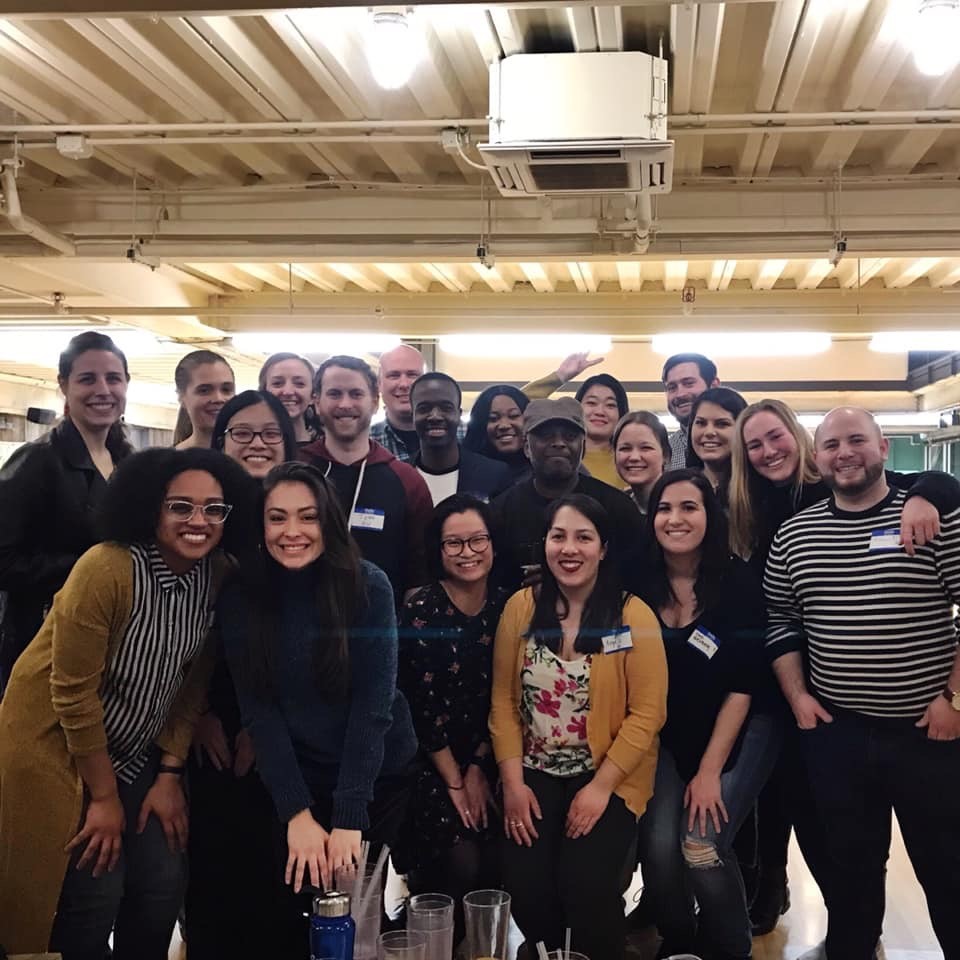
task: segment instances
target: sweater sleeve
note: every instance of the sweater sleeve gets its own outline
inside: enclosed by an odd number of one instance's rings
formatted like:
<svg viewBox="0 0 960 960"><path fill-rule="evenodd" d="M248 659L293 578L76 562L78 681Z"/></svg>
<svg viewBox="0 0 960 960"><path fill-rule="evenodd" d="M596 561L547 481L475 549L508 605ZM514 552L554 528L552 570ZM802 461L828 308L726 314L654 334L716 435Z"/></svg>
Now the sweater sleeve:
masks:
<svg viewBox="0 0 960 960"><path fill-rule="evenodd" d="M666 720L667 676L666 657L659 624L653 612L637 598L630 598L624 611L624 623L630 627L633 645L626 655L625 662L627 693L627 713L614 740L606 756L626 775L630 774L653 745Z"/></svg>
<svg viewBox="0 0 960 960"><path fill-rule="evenodd" d="M548 398L564 384L557 375L555 371L546 376L528 383L520 389L530 400L535 399Z"/></svg>
<svg viewBox="0 0 960 960"><path fill-rule="evenodd" d="M75 757L87 756L107 748L103 706L99 693L111 637L130 617L129 592L124 590L124 579L128 586L132 577L129 552L116 546L99 545L90 549L78 560L62 590L56 595L50 617L53 624L50 685L53 709L66 738L68 752Z"/></svg>
<svg viewBox="0 0 960 960"><path fill-rule="evenodd" d="M337 783L333 794L332 828L362 830L369 828L368 805L373 799L374 784L383 763L385 737L392 723L392 709L396 693L397 659L397 624L392 589L385 575L378 568L364 564L367 610L363 621L354 632L350 644L350 704Z"/></svg>
<svg viewBox="0 0 960 960"><path fill-rule="evenodd" d="M424 480L409 464L399 464L407 469L400 476L407 496L406 527L406 562L404 570L404 590L425 585L430 582L424 539L424 533L429 525L433 512L432 498Z"/></svg>
<svg viewBox="0 0 960 960"><path fill-rule="evenodd" d="M757 692L770 670L764 651L767 621L767 611L762 586L753 570L743 563L735 562L730 577L724 582L724 596L720 599L727 611L725 618L731 633L728 646L734 651L727 663L731 671L727 685L728 691L753 695Z"/></svg>
<svg viewBox="0 0 960 960"><path fill-rule="evenodd" d="M532 611L532 597L531 590L527 589L514 594L506 605L497 630L494 646L493 671L489 725L494 753L498 763L510 759L521 757L523 753L522 721L520 712L521 692L521 680L518 668L519 646L525 642L523 635L527 629Z"/></svg>
<svg viewBox="0 0 960 960"><path fill-rule="evenodd" d="M905 474L887 470L886 477L889 485L907 491L907 498L920 497L930 502L937 510L942 517L960 507L960 481L949 474L939 471L925 471L913 474Z"/></svg>
<svg viewBox="0 0 960 960"><path fill-rule="evenodd" d="M0 503L4 503L4 510L0 512L0 589L41 591L51 594L62 587L77 558L74 554L50 551L49 546L36 538L37 519L42 515L53 493L54 451L46 444L28 444L16 450L0 471Z"/></svg>
<svg viewBox="0 0 960 960"><path fill-rule="evenodd" d="M772 662L786 653L804 651L805 639L800 608L789 574L781 530L774 538L766 565L763 585L768 615L765 649L768 661Z"/></svg>
<svg viewBox="0 0 960 960"><path fill-rule="evenodd" d="M289 729L276 700L264 700L253 691L245 680L245 648L250 618L247 613L241 586L237 581L221 593L217 608L217 619L231 673L234 678L243 724L253 738L258 772L270 793L281 822L286 823L297 814L313 805L314 799L302 773L293 745Z"/></svg>
<svg viewBox="0 0 960 960"><path fill-rule="evenodd" d="M960 508L944 518L939 537L939 542L935 544L935 560L949 599L955 605L960 605Z"/></svg>

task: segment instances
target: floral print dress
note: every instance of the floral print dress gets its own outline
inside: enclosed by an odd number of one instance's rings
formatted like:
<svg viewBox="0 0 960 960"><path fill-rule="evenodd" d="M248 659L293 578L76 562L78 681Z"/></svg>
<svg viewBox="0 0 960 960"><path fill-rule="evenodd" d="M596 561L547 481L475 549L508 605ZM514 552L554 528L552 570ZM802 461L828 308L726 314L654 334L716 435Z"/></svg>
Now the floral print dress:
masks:
<svg viewBox="0 0 960 960"><path fill-rule="evenodd" d="M595 769L587 738L587 719L590 707L589 682L592 659L591 654L572 661L563 661L546 646L531 638L527 642L521 674L521 713L524 724L524 742L523 765L557 777L572 777Z"/></svg>
<svg viewBox="0 0 960 960"><path fill-rule="evenodd" d="M398 685L408 699L422 753L429 754L449 747L463 772L481 747L490 743L488 724L492 680L493 642L499 620L509 594L503 590L492 590L483 609L475 616L467 616L454 605L439 582L423 587L407 602L400 614ZM466 830L452 803L447 788L427 755L417 777L411 807L412 823L398 856L405 871L433 861L464 839L478 840L478 832ZM487 776L493 793L497 775L492 749L480 767Z"/></svg>

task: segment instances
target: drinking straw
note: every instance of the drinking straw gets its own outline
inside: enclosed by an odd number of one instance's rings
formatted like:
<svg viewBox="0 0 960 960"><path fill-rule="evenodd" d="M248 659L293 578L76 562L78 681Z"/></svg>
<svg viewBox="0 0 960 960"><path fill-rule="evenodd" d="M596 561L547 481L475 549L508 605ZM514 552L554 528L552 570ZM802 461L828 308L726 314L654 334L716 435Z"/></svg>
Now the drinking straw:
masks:
<svg viewBox="0 0 960 960"><path fill-rule="evenodd" d="M570 960L571 946L571 928L567 927L565 935L565 960Z"/></svg>
<svg viewBox="0 0 960 960"><path fill-rule="evenodd" d="M547 950L543 941L537 943L536 947L539 960L549 960L549 956Z"/></svg>
<svg viewBox="0 0 960 960"><path fill-rule="evenodd" d="M355 866L356 872L353 885L353 890L351 902L354 906L354 910L358 906L361 893L362 882L365 872L366 865L369 853L369 841L361 841L360 862Z"/></svg>
<svg viewBox="0 0 960 960"><path fill-rule="evenodd" d="M379 891L380 879L386 860L389 855L389 847L385 844L382 848L369 883L361 898L360 910L358 912L358 916L365 916L369 906L369 902L372 898L375 891Z"/></svg>

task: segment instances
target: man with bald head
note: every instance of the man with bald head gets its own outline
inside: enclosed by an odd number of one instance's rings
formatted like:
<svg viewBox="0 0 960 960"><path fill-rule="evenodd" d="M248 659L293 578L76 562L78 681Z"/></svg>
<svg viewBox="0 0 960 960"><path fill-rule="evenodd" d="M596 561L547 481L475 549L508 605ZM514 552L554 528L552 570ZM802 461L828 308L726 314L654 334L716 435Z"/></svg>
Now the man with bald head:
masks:
<svg viewBox="0 0 960 960"><path fill-rule="evenodd" d="M829 865L827 954L828 960L871 960L883 923L885 866L889 851L892 811L897 815L909 856L926 895L931 919L946 958L960 958L960 913L955 906L960 884L960 659L954 605L960 602L960 500L908 554L899 539L905 492L888 486L884 465L890 447L870 412L855 408L836 408L825 417L815 434L815 463L832 496L783 523L773 542L764 583L769 608L768 647L773 666L800 730L815 805L824 827Z"/></svg>

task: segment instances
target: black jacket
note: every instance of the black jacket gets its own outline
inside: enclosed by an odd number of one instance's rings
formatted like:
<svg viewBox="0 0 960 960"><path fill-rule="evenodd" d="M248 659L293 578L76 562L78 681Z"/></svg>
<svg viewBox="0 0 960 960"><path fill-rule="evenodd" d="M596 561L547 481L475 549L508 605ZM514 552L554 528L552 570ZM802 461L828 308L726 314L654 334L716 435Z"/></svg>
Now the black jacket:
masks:
<svg viewBox="0 0 960 960"><path fill-rule="evenodd" d="M457 492L473 495L484 501L492 500L512 485L515 477L507 464L467 449L460 443L459 454ZM417 452L411 463L419 469L424 469L421 462L421 453Z"/></svg>
<svg viewBox="0 0 960 960"><path fill-rule="evenodd" d="M108 485L93 463L83 439L70 419L65 419L50 432L16 450L0 471L0 588L8 594L0 636L0 691L5 683L12 665L39 629L54 594L61 588L78 557L97 541L94 524L96 512ZM111 451L115 463L121 460L130 450L126 448Z"/></svg>

